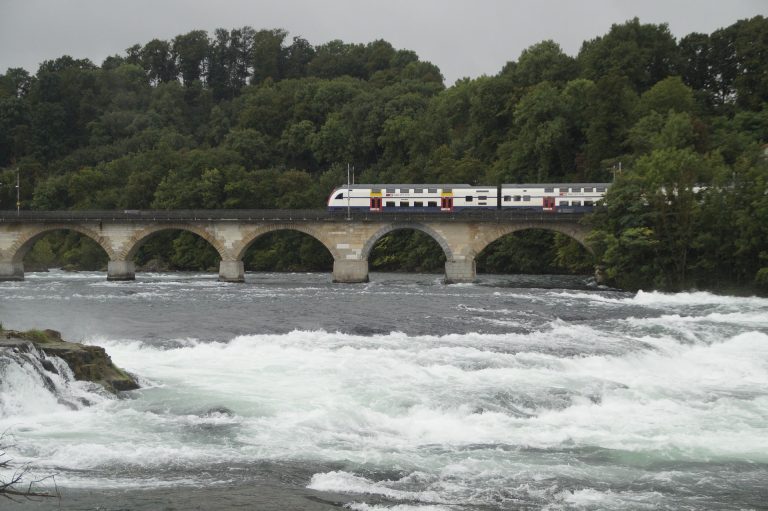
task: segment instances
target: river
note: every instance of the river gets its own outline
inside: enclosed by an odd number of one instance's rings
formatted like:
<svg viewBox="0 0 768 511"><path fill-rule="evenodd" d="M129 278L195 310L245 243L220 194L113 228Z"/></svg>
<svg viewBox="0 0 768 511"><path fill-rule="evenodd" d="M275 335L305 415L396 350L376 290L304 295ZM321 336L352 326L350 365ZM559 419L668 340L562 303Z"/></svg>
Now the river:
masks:
<svg viewBox="0 0 768 511"><path fill-rule="evenodd" d="M135 283L106 282L103 273L28 273L26 282L0 282L0 321L10 329L53 328L67 339L104 346L116 364L139 376L143 388L116 398L60 375L48 386L30 364L0 358L0 431L6 431L7 454L17 463L32 463L27 479L53 475L62 500L25 503L0 502L2 509L152 510L161 509L333 509L408 511L526 509L767 509L768 488L768 299L692 293L622 292L592 287L580 277L481 275L478 284L443 285L438 275L372 274L370 284L332 285L327 274L247 274L245 284L220 284L212 274L138 274Z"/></svg>

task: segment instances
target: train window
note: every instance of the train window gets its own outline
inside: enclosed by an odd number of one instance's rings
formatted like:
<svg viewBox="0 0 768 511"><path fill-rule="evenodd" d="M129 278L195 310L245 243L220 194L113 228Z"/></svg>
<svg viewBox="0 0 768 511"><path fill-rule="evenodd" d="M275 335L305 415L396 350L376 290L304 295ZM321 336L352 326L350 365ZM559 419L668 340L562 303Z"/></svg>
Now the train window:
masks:
<svg viewBox="0 0 768 511"><path fill-rule="evenodd" d="M473 196L469 195L465 197L466 202L472 202L473 200Z"/></svg>
<svg viewBox="0 0 768 511"><path fill-rule="evenodd" d="M511 196L507 195L506 196L505 195L503 199L506 203L507 202L511 201Z"/></svg>
<svg viewBox="0 0 768 511"><path fill-rule="evenodd" d="M575 192L577 193L581 192L581 188L577 187L575 188L571 188L571 192Z"/></svg>
<svg viewBox="0 0 768 511"><path fill-rule="evenodd" d="M590 206L588 207L594 206L594 202L589 200L585 201L584 202L584 206Z"/></svg>
<svg viewBox="0 0 768 511"><path fill-rule="evenodd" d="M396 205L397 204L393 201L387 201L385 205L387 207L395 207Z"/></svg>
<svg viewBox="0 0 768 511"><path fill-rule="evenodd" d="M546 187L544 190L545 193L554 193L554 188L552 187Z"/></svg>
<svg viewBox="0 0 768 511"><path fill-rule="evenodd" d="M478 200L482 201L486 201L487 200L487 196L480 196L479 195Z"/></svg>
<svg viewBox="0 0 768 511"><path fill-rule="evenodd" d="M414 207L423 207L423 202L419 201L415 201L417 202L414 202Z"/></svg>
<svg viewBox="0 0 768 511"><path fill-rule="evenodd" d="M399 206L402 207L409 207L409 202L407 201L400 201Z"/></svg>
<svg viewBox="0 0 768 511"><path fill-rule="evenodd" d="M435 194L433 193L437 193L437 188L429 188L428 191L428 193Z"/></svg>
<svg viewBox="0 0 768 511"><path fill-rule="evenodd" d="M572 201L571 205L574 206L581 206L581 201Z"/></svg>
<svg viewBox="0 0 768 511"><path fill-rule="evenodd" d="M403 194L408 194L410 193L410 189L406 189L408 188L404 189L400 189L400 193Z"/></svg>
<svg viewBox="0 0 768 511"><path fill-rule="evenodd" d="M372 193L381 193L381 189L377 188L373 188L372 191Z"/></svg>
<svg viewBox="0 0 768 511"><path fill-rule="evenodd" d="M514 197L514 201L517 202L521 201L521 199L522 199L520 195L515 195Z"/></svg>
<svg viewBox="0 0 768 511"><path fill-rule="evenodd" d="M584 188L584 192L593 192L593 188L591 187L586 187L588 188Z"/></svg>
<svg viewBox="0 0 768 511"><path fill-rule="evenodd" d="M598 192L605 192L606 190L606 188L604 187L597 187L596 190Z"/></svg>
<svg viewBox="0 0 768 511"><path fill-rule="evenodd" d="M569 206L569 202L567 201L561 201L559 205L559 206L563 207L561 206Z"/></svg>
<svg viewBox="0 0 768 511"><path fill-rule="evenodd" d="M525 195L524 197L523 195L523 200L524 202L528 202L530 201L530 197L529 195Z"/></svg>
<svg viewBox="0 0 768 511"><path fill-rule="evenodd" d="M437 207L437 202L435 201L428 201L428 207Z"/></svg>
<svg viewBox="0 0 768 511"><path fill-rule="evenodd" d="M337 194L338 195L334 198L337 199L343 199L344 194L342 193L344 192Z"/></svg>
<svg viewBox="0 0 768 511"><path fill-rule="evenodd" d="M391 194L397 193L395 192L397 191L393 188L386 188L386 193Z"/></svg>

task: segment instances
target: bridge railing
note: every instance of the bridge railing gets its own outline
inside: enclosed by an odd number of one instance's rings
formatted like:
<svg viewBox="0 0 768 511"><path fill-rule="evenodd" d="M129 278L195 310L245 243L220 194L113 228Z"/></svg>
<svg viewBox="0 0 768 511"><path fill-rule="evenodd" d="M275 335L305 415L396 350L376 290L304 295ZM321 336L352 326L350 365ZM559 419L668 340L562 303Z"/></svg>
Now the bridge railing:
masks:
<svg viewBox="0 0 768 511"><path fill-rule="evenodd" d="M245 222L270 221L300 221L304 220L336 222L342 223L348 221L347 211L331 211L320 209L301 210L293 209L241 210L74 210L52 211L0 211L0 223L27 223L32 222L59 223L93 221L106 222L123 221L134 222L233 221ZM371 222L397 222L432 221L436 220L461 222L470 221L497 222L514 220L519 221L553 222L578 221L586 214L581 212L546 212L503 210L467 210L456 212L437 212L433 213L419 212L374 212L357 210L350 213L349 218L354 221Z"/></svg>

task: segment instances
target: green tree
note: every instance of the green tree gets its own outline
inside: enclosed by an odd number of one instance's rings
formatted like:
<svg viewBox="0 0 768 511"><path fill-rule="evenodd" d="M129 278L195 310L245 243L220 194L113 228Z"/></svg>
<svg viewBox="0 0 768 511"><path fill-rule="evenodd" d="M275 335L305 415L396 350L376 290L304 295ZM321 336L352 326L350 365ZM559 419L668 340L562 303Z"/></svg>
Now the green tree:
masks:
<svg viewBox="0 0 768 511"><path fill-rule="evenodd" d="M509 70L513 80L518 86L533 86L543 82L563 83L576 78L578 74L578 66L576 60L563 52L559 44L551 40L545 40L526 49L522 52L514 68Z"/></svg>
<svg viewBox="0 0 768 511"><path fill-rule="evenodd" d="M185 86L189 86L193 83L201 80L206 70L210 42L207 33L201 30L196 30L182 35L176 36L173 41L173 52L177 58L177 66L183 82Z"/></svg>
<svg viewBox="0 0 768 511"><path fill-rule="evenodd" d="M253 70L251 83L257 84L269 79L276 81L283 77L283 71L286 67L286 58L288 51L283 47L288 32L278 29L271 30L260 30L253 35L253 43L250 54ZM296 73L302 66L306 66L307 55L301 53L301 44L294 39L294 44L291 48L291 55L294 60L290 63L293 67L292 72Z"/></svg>
<svg viewBox="0 0 768 511"><path fill-rule="evenodd" d="M675 112L695 113L696 105L693 90L684 84L682 79L678 76L671 76L658 82L640 96L639 109L641 113L646 114L654 111L659 113L664 114L671 110Z"/></svg>
<svg viewBox="0 0 768 511"><path fill-rule="evenodd" d="M594 217L596 228L591 240L602 263L606 265L608 276L624 288L657 287L669 290L680 290L691 284L687 270L693 265L690 257L701 207L696 184L711 181L713 163L705 157L689 149L668 148L655 150L638 159L633 169L625 176L621 176L611 188L606 197L607 208Z"/></svg>
<svg viewBox="0 0 768 511"><path fill-rule="evenodd" d="M176 57L173 53L170 42L154 39L143 47L139 53L140 60L142 65L146 71L151 83L154 85L161 83L166 83L177 79Z"/></svg>
<svg viewBox="0 0 768 511"><path fill-rule="evenodd" d="M680 59L676 42L667 25L641 24L637 17L622 24L613 24L608 34L583 43L578 58L584 77L597 81L607 75L625 76L636 92L642 92L673 73L679 66Z"/></svg>
<svg viewBox="0 0 768 511"><path fill-rule="evenodd" d="M584 147L584 154L586 162L588 180L605 181L608 177L606 160L618 157L623 153L622 147L629 131L629 127L633 125L637 115L637 108L638 98L631 88L626 78L615 76L607 76L597 81L585 113L589 120L586 130L586 143Z"/></svg>

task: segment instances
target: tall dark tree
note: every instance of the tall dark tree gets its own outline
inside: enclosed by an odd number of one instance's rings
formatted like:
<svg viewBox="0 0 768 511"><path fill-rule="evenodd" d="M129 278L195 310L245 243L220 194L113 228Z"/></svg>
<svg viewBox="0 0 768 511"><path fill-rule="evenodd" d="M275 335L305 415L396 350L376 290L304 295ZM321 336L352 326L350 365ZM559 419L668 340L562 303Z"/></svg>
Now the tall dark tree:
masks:
<svg viewBox="0 0 768 511"><path fill-rule="evenodd" d="M196 30L183 35L176 36L173 41L173 51L177 59L177 67L181 75L182 80L185 85L189 86L193 83L202 79L207 72L207 60L209 52L209 39L207 33L201 30Z"/></svg>
<svg viewBox="0 0 768 511"><path fill-rule="evenodd" d="M737 103L744 108L758 111L764 103L768 102L768 18L757 16L751 19L738 21L734 26L735 37L734 42L737 65L737 75L734 81L734 85L737 95Z"/></svg>
<svg viewBox="0 0 768 511"><path fill-rule="evenodd" d="M8 68L6 73L0 76L0 98L7 97L12 97L21 98L27 95L30 89L32 82L32 77L27 71L22 68Z"/></svg>
<svg viewBox="0 0 768 511"><path fill-rule="evenodd" d="M632 88L628 79L623 76L610 75L597 80L591 96L588 100L588 108L585 112L589 120L586 135L585 154L588 180L603 181L608 179L610 175L607 160L615 158L623 154L623 143L626 139L629 129L633 125L637 115L638 97Z"/></svg>
<svg viewBox="0 0 768 511"><path fill-rule="evenodd" d="M260 30L253 35L253 44L250 50L250 61L253 68L251 83L256 84L260 83L267 79L278 81L283 77L283 71L286 66L285 62L286 54L284 43L288 32L278 29L271 30ZM302 58L299 47L293 47L293 51L299 52L293 56L297 59L291 64L297 67L294 72L301 68Z"/></svg>
<svg viewBox="0 0 768 511"><path fill-rule="evenodd" d="M301 78L306 76L308 66L315 56L315 49L307 40L300 37L294 37L291 44L284 48L282 61L283 63L282 76L287 79L296 78Z"/></svg>
<svg viewBox="0 0 768 511"><path fill-rule="evenodd" d="M141 63L146 71L151 83L155 85L172 81L176 81L178 76L176 64L176 57L169 42L157 39L153 39L142 48L140 52L140 57Z"/></svg>
<svg viewBox="0 0 768 511"><path fill-rule="evenodd" d="M251 56L252 48L256 43L258 36L249 26L244 28L231 30L219 29L215 30L215 37L209 49L207 83L216 99L230 99L238 95L247 83L247 79L251 72Z"/></svg>

